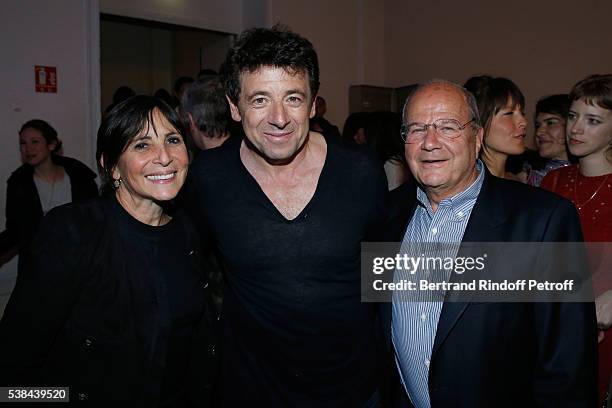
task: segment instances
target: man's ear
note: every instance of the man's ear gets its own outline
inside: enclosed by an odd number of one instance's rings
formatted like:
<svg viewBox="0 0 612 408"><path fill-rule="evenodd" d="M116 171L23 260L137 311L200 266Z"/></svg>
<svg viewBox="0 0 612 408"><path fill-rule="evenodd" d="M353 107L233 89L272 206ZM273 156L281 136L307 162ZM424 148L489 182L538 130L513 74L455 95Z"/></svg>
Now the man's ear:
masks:
<svg viewBox="0 0 612 408"><path fill-rule="evenodd" d="M475 142L476 148L476 157L478 157L481 149L484 135L484 130L481 126L477 131L476 136L476 144Z"/></svg>
<svg viewBox="0 0 612 408"><path fill-rule="evenodd" d="M195 123L195 122L191 113L188 112L187 114L190 130L193 134L195 130L199 130Z"/></svg>
<svg viewBox="0 0 612 408"><path fill-rule="evenodd" d="M311 119L315 116L316 112L316 103L317 95L313 95L315 96L313 97L310 111L309 118L311 118Z"/></svg>
<svg viewBox="0 0 612 408"><path fill-rule="evenodd" d="M238 122L240 122L242 119L237 105L234 104L229 97L226 94L226 98L229 104L231 113L232 119Z"/></svg>

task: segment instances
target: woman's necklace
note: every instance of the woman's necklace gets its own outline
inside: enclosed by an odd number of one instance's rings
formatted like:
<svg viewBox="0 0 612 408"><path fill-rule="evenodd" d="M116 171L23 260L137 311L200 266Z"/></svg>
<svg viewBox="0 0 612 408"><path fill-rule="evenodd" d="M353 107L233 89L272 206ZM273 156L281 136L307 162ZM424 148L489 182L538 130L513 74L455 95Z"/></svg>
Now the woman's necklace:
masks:
<svg viewBox="0 0 612 408"><path fill-rule="evenodd" d="M609 172L599 186L595 190L591 196L585 201L581 203L578 202L577 183L578 177L581 175L577 169L577 173L574 179L574 202L578 210L579 211L595 197L606 183L610 174Z"/></svg>

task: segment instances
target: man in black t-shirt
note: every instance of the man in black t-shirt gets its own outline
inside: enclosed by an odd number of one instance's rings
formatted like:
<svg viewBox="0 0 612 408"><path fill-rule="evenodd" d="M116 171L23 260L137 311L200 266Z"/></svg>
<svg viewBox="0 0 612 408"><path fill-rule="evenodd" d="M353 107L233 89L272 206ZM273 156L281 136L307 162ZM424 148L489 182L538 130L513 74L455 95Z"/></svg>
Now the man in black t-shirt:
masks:
<svg viewBox="0 0 612 408"><path fill-rule="evenodd" d="M228 54L221 73L233 119L242 123L246 138L230 140L218 148L202 152L193 163L185 197L194 219L212 238L227 263L223 312L221 395L223 406L234 407L253 405L272 407L377 407L378 403L376 340L377 332L374 305L360 302L360 242L374 239L384 214L386 187L384 172L374 157L361 150L326 143L321 134L309 130L309 120L315 113L314 101L319 87L318 56L309 41L285 29L276 27L271 29L252 29L243 33Z"/></svg>

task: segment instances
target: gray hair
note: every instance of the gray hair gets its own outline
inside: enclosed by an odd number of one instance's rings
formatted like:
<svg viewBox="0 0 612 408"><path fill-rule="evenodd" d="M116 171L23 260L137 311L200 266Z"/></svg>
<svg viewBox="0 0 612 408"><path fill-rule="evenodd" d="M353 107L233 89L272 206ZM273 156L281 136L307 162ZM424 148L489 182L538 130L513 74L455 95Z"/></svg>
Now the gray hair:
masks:
<svg viewBox="0 0 612 408"><path fill-rule="evenodd" d="M195 124L198 129L203 132L207 132L210 137L217 138L223 137L229 131L231 122L230 109L221 83L218 77L208 78L200 78L190 84L183 94L181 102L182 119L186 129L189 129L190 123L187 114L191 114Z"/></svg>
<svg viewBox="0 0 612 408"><path fill-rule="evenodd" d="M471 125L476 129L480 129L480 117L476 100L473 94L462 86L451 81L443 79L431 79L424 82L420 83L409 92L408 94L402 110L402 123L405 123L406 117L406 109L416 93L425 88L434 85L444 85L455 89L463 95L469 111L472 121Z"/></svg>

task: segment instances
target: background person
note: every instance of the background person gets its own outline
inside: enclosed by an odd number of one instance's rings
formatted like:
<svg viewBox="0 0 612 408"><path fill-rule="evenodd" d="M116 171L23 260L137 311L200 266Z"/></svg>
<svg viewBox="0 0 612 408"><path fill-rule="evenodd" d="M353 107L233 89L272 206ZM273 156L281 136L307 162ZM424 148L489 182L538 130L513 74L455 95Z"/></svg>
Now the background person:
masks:
<svg viewBox="0 0 612 408"><path fill-rule="evenodd" d="M365 112L357 112L349 115L346 120L344 124L342 136L342 141L346 144L366 144L367 142L364 130L369 113Z"/></svg>
<svg viewBox="0 0 612 408"><path fill-rule="evenodd" d="M566 120L570 104L569 96L566 94L558 94L539 99L536 105L535 120L535 140L539 155L544 161L535 165L526 165L524 169L526 173L526 180L527 184L538 187L545 175L553 170L570 164L565 137L565 130Z"/></svg>
<svg viewBox="0 0 612 408"><path fill-rule="evenodd" d="M231 135L231 118L228 104L223 87L218 77L210 78L198 79L187 87L185 91L181 102L183 119L188 130L193 143L199 150L204 150L214 148L222 145Z"/></svg>
<svg viewBox="0 0 612 408"><path fill-rule="evenodd" d="M383 165L387 179L388 187L390 191L398 187L407 181L410 177L410 173L405 160L403 151L404 149L402 141L400 137L401 117L398 113L387 111L370 112L366 119L364 131L367 144L375 153Z"/></svg>
<svg viewBox="0 0 612 408"><path fill-rule="evenodd" d="M339 143L341 139L341 135L338 128L323 117L327 111L327 104L325 99L318 95L315 100L315 115L310 120L310 127L312 130L322 134L328 143Z"/></svg>
<svg viewBox="0 0 612 408"><path fill-rule="evenodd" d="M194 82L194 78L187 76L179 76L175 81L173 87L174 107L178 113L182 105L180 105L182 100L183 94L188 87Z"/></svg>
<svg viewBox="0 0 612 408"><path fill-rule="evenodd" d="M19 132L19 143L22 165L12 173L7 182L6 223L6 230L0 234L0 257L3 262L8 262L17 251L20 256L19 264L20 268L28 253L28 244L36 232L44 215L54 207L71 202L79 202L98 196L98 190L95 180L96 174L84 164L75 159L58 155L62 144L55 129L44 120L34 119L23 124Z"/></svg>
<svg viewBox="0 0 612 408"><path fill-rule="evenodd" d="M525 150L525 141L527 122L524 114L525 100L521 91L513 82L506 78L498 77L496 78L484 75L470 78L465 83L464 87L475 96L480 116L480 124L484 130L483 144L480 157L493 176L515 179L515 175L507 171L506 165L509 156L522 154Z"/></svg>
<svg viewBox="0 0 612 408"><path fill-rule="evenodd" d="M193 390L202 399L209 390L204 376L210 366L205 358L207 327L203 315L206 311L206 276L197 267L198 248L191 224L182 213L169 211L169 203L178 193L187 175L188 155L182 134L182 125L173 109L155 97L137 96L122 102L110 111L99 128L96 156L104 183L105 198L58 207L48 215L32 245L32 253L18 279L0 324L0 385L69 386L71 403L99 407L119 406L142 407L187 407ZM199 400L199 406L207 406L205 401Z"/></svg>
<svg viewBox="0 0 612 408"><path fill-rule="evenodd" d="M159 99L160 99L169 105L172 106L173 102L173 98L171 94L165 89L163 88L159 88L154 92L153 96Z"/></svg>
<svg viewBox="0 0 612 408"><path fill-rule="evenodd" d="M122 102L136 95L136 93L131 87L127 86L120 86L114 91L112 98L112 103L108 106L107 106L102 115L102 118L111 110L117 105Z"/></svg>
<svg viewBox="0 0 612 408"><path fill-rule="evenodd" d="M612 242L612 157L612 75L592 75L574 85L570 93L571 104L567 118L566 133L569 152L578 158L578 164L565 167L552 171L542 181L542 188L552 191L572 201L578 210L585 241L590 242ZM604 398L612 373L612 274L610 268L612 262L609 247L603 247L601 253L592 253L592 263L595 267L594 281L598 327L600 331L599 356L599 378L600 400Z"/></svg>

